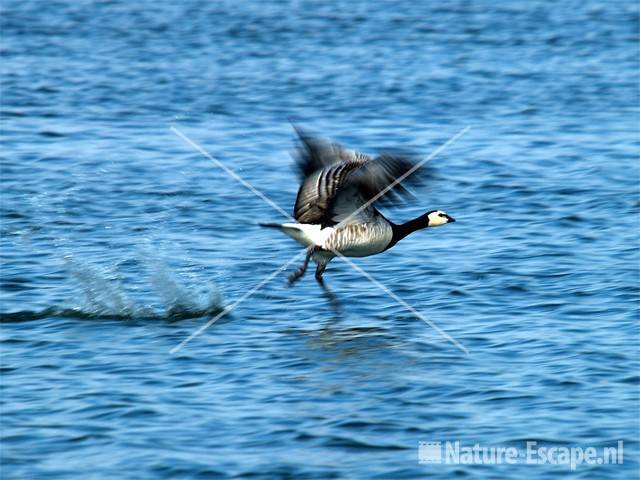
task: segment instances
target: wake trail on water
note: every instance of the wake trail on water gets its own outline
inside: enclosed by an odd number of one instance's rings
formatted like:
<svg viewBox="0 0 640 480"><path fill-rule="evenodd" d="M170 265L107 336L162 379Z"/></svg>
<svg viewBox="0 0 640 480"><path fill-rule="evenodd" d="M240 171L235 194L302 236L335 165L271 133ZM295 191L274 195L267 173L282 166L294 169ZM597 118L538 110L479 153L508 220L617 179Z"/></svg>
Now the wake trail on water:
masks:
<svg viewBox="0 0 640 480"><path fill-rule="evenodd" d="M64 261L74 291L71 296L80 297L80 304L76 306L51 306L38 311L24 311L0 313L0 322L16 322L42 319L50 317L59 317L83 319L150 320L166 320L170 321L216 315L223 310L223 298L216 286L209 281L204 281L193 274L188 278L183 275L179 275L155 255L146 250L136 264L142 266L142 272L127 274L117 269L100 266L77 259L71 254L64 255Z"/></svg>

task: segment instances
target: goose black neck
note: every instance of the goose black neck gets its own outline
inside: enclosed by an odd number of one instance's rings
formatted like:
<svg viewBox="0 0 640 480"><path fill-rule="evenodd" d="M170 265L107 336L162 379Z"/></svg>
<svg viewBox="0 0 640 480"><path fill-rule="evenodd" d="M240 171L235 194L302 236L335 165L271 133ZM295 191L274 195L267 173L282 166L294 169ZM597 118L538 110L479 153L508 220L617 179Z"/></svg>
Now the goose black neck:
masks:
<svg viewBox="0 0 640 480"><path fill-rule="evenodd" d="M416 231L428 227L428 213L402 224L392 224L393 234L392 239L390 243L386 248L389 249L401 240L412 233Z"/></svg>

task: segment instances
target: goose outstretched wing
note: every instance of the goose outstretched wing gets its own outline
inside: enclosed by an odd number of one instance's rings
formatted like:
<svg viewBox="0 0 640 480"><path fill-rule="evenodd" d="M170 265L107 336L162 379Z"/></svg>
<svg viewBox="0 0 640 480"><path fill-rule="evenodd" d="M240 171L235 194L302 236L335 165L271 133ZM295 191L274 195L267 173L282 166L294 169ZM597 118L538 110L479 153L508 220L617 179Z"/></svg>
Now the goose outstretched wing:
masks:
<svg viewBox="0 0 640 480"><path fill-rule="evenodd" d="M416 161L410 157L387 154L383 154L373 158L361 153L349 150L337 144L314 138L297 128L301 141L296 160L302 179L302 184L299 190L294 209L294 216L298 222L327 225L334 225L346 219L351 223L363 223L375 215L375 209L371 205L355 214L362 206L382 193L398 178L406 174L415 167ZM408 191L400 184L396 184L372 203L384 202L391 203L399 198ZM418 176L411 174L404 183L415 182Z"/></svg>

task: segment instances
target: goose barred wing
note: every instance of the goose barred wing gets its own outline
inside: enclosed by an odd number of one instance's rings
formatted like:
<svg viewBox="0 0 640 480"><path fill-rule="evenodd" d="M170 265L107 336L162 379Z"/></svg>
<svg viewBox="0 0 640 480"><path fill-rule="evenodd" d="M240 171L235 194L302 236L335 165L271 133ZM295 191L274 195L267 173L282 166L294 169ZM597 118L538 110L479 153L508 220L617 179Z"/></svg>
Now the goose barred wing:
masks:
<svg viewBox="0 0 640 480"><path fill-rule="evenodd" d="M299 138L298 148L294 156L301 179L301 186L299 190L294 209L294 216L299 223L327 224L328 220L327 214L330 203L351 171L370 160L370 156L344 148L340 145L313 136L302 128L294 126Z"/></svg>
<svg viewBox="0 0 640 480"><path fill-rule="evenodd" d="M301 223L319 224L326 225L331 224L329 213L329 208L348 176L350 172L360 166L360 163L339 163L316 171L305 177L297 195L294 210L294 216L297 221Z"/></svg>
<svg viewBox="0 0 640 480"><path fill-rule="evenodd" d="M348 218L350 223L363 223L369 221L375 214L375 210L371 204L354 215L362 206L373 199L375 203L391 204L409 193L402 184L393 185L395 181L412 170L417 163L410 158L385 154L363 163L356 162L338 163L317 171L306 177L298 193L294 210L294 216L298 222L328 225L334 225ZM402 183L417 183L418 177L412 172Z"/></svg>

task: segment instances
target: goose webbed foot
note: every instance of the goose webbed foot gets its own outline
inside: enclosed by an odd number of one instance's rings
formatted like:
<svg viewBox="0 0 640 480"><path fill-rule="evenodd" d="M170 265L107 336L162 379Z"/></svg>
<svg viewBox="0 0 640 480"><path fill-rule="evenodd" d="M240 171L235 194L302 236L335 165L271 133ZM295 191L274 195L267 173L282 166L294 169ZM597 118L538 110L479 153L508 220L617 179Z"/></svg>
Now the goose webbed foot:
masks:
<svg viewBox="0 0 640 480"><path fill-rule="evenodd" d="M289 275L288 280L289 285L293 284L299 279L303 276L306 271L306 264L305 264L293 272Z"/></svg>
<svg viewBox="0 0 640 480"><path fill-rule="evenodd" d="M326 268L326 264L320 263L318 263L317 266L315 274L315 278L321 286L324 286L324 280L322 276Z"/></svg>

